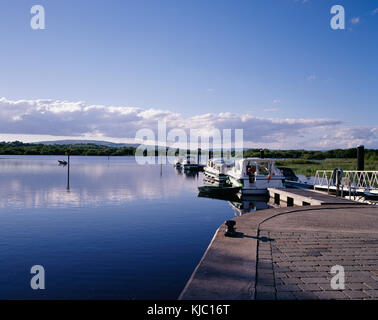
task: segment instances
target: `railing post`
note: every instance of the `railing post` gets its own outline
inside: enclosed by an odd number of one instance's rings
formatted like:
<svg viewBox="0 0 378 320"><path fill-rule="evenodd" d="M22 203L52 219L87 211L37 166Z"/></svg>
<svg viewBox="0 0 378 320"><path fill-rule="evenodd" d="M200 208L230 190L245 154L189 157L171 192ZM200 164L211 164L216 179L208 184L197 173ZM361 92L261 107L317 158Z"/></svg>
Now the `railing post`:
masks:
<svg viewBox="0 0 378 320"><path fill-rule="evenodd" d="M326 177L327 181L327 186L328 186L327 190L327 194L329 194L330 181L331 179L332 178L328 179L327 172L325 172Z"/></svg>
<svg viewBox="0 0 378 320"><path fill-rule="evenodd" d="M349 178L348 179L349 194L349 200L351 200L351 183Z"/></svg>
<svg viewBox="0 0 378 320"><path fill-rule="evenodd" d="M339 173L337 169L336 174L336 197L338 197L339 191L339 186L338 173Z"/></svg>

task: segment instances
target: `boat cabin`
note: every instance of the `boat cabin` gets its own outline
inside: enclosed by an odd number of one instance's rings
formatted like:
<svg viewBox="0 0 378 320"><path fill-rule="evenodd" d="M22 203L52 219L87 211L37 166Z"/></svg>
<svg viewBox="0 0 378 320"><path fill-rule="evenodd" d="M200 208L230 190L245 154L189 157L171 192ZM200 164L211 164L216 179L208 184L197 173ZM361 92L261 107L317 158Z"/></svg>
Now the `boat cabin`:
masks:
<svg viewBox="0 0 378 320"><path fill-rule="evenodd" d="M267 193L267 187L282 188L283 184L282 184L285 178L280 170L275 167L275 159L247 158L235 160L235 166L227 173L231 182L235 185L238 185L242 186L242 193L252 194Z"/></svg>

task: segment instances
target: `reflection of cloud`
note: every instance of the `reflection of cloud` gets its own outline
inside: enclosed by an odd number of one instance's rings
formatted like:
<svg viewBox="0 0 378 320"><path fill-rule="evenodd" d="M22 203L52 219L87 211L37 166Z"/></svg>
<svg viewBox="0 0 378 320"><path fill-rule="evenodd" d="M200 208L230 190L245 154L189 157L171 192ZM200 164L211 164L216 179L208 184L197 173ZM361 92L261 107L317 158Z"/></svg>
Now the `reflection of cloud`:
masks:
<svg viewBox="0 0 378 320"><path fill-rule="evenodd" d="M360 18L358 17L354 17L349 21L353 24L358 24L360 22Z"/></svg>
<svg viewBox="0 0 378 320"><path fill-rule="evenodd" d="M171 166L165 168L163 180L159 177L159 166L140 166L135 164L109 164L102 158L96 163L88 163L87 157L72 157L71 178L71 190L67 193L66 186L66 168L60 167L56 164L56 160L33 161L28 158L22 160L10 159L2 159L0 163L0 173L2 177L0 181L0 189L2 196L0 200L0 208L12 206L25 208L46 207L90 207L114 205L121 205L134 200L140 201L176 197L179 193L192 188L192 185L183 179L178 179ZM134 157L130 159L134 163Z"/></svg>
<svg viewBox="0 0 378 320"><path fill-rule="evenodd" d="M259 146L263 145L268 148L314 148L315 144L312 138L323 133L325 130L334 134L342 130L351 130L343 126L343 122L337 119L287 118L270 118L248 114L237 114L229 112L215 114L211 113L203 114L185 118L180 114L165 110L151 109L145 109L134 107L121 107L97 105L89 105L82 102L70 102L51 100L28 100L12 101L2 98L0 102L0 123L1 133L14 134L25 134L76 137L74 138L90 136L94 139L102 139L110 137L121 142L125 139L134 139L137 130L144 128L152 129L156 133L158 120L165 120L167 125L167 131L174 128L184 129L189 136L189 129L196 129L203 135L213 135L215 129L244 129L244 146ZM375 148L378 144L378 139L370 132L377 127L355 127L367 133L365 144ZM342 139L337 147L345 147ZM352 134L350 142L354 143ZM316 79L314 75L308 79ZM273 108L267 111L277 111Z"/></svg>

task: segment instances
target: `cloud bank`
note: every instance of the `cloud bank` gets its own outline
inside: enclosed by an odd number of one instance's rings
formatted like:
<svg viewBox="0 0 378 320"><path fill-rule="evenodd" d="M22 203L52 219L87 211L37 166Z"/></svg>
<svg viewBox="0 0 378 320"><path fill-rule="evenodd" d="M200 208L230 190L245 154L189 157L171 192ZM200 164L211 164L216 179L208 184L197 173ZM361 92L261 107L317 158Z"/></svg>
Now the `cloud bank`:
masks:
<svg viewBox="0 0 378 320"><path fill-rule="evenodd" d="M288 148L301 149L299 148L320 149L354 147L358 144L363 144L368 147L377 148L378 144L378 127L351 127L336 119L285 119L256 117L250 114L237 114L229 112L216 114L208 113L187 118L179 114L167 110L149 109L143 109L138 107L89 105L83 102L74 102L54 100L24 100L12 101L5 98L0 98L0 135L17 135L21 141L24 135L68 137L79 139L89 137L120 142L129 142L135 137L137 130L145 128L151 129L156 132L158 120L165 120L167 124L167 129L178 128L186 130L197 129L206 134L210 134L215 129L244 129L245 147Z"/></svg>

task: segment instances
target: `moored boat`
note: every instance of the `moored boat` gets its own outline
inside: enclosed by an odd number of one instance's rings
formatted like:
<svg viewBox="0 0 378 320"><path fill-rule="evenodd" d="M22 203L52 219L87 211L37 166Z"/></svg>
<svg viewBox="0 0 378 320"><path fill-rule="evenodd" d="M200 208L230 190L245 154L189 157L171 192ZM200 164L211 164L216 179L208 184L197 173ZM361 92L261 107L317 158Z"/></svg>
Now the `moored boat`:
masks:
<svg viewBox="0 0 378 320"><path fill-rule="evenodd" d="M235 186L241 187L241 194L264 194L268 193L267 188L271 187L274 188L283 188L283 182L285 181L285 177L278 168L275 167L275 159L248 158L235 160L235 166L227 172L230 182Z"/></svg>
<svg viewBox="0 0 378 320"><path fill-rule="evenodd" d="M199 187L198 188L199 192L202 193L217 195L233 195L237 194L240 190L241 189L240 187L230 186L212 186L207 185Z"/></svg>
<svg viewBox="0 0 378 320"><path fill-rule="evenodd" d="M279 169L284 176L286 180L293 181L298 181L299 179L296 175L294 171L290 168L286 167L277 167L277 169Z"/></svg>
<svg viewBox="0 0 378 320"><path fill-rule="evenodd" d="M203 169L204 165L197 163L196 162L194 158L194 157L187 156L186 159L181 157L182 158L177 158L174 162L174 167L177 169L182 169L186 171L198 171Z"/></svg>
<svg viewBox="0 0 378 320"><path fill-rule="evenodd" d="M224 160L220 158L217 158L213 159L209 159L207 162L206 167L204 167L204 174L205 176L218 182L225 182L228 178L227 172L233 167L233 163L224 161Z"/></svg>
<svg viewBox="0 0 378 320"><path fill-rule="evenodd" d="M288 188L310 189L312 189L313 185L306 182L303 182L299 180L295 173L291 168L285 167L277 167L281 172L284 175L285 179L284 186Z"/></svg>
<svg viewBox="0 0 378 320"><path fill-rule="evenodd" d="M58 160L58 164L61 165L65 166L66 164L67 166L68 162L64 160Z"/></svg>

